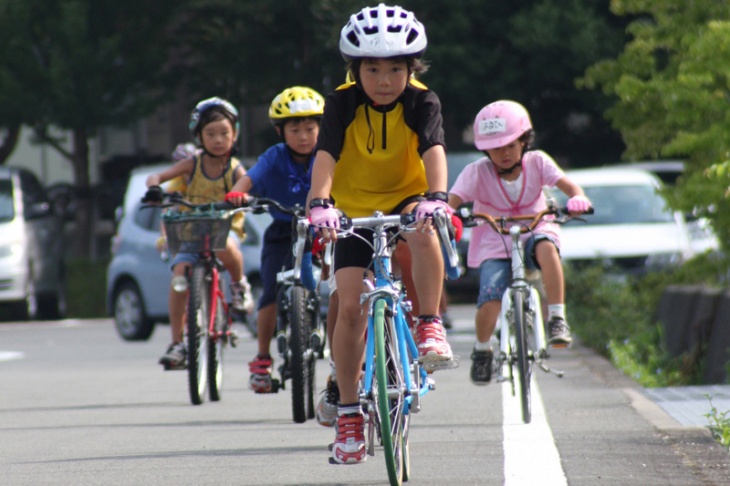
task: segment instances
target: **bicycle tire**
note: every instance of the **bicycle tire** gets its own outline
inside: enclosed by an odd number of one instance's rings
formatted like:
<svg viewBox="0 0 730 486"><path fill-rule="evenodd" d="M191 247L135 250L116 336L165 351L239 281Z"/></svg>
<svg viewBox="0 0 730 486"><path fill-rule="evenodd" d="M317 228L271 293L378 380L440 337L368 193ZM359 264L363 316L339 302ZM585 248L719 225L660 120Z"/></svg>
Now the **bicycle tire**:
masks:
<svg viewBox="0 0 730 486"><path fill-rule="evenodd" d="M319 325L319 310L320 304L318 295L316 291L307 291L307 312L310 320L309 325L307 341L308 350L307 354L308 374L309 379L306 384L306 396L307 418L314 419L316 415L316 364L319 357L319 350L313 345L312 336Z"/></svg>
<svg viewBox="0 0 730 486"><path fill-rule="evenodd" d="M219 295L215 297L216 306L215 326L216 336L214 339L208 338L208 387L209 397L211 401L219 401L222 395L223 367L224 352L228 337L226 333L228 329L228 321L223 303Z"/></svg>
<svg viewBox="0 0 730 486"><path fill-rule="evenodd" d="M382 443L390 484L394 486L400 486L403 481L403 454L405 422L405 381L394 338L393 319L385 300L379 299L375 302L374 309L376 376L377 401L380 419Z"/></svg>
<svg viewBox="0 0 730 486"><path fill-rule="evenodd" d="M288 347L289 345L292 407L293 420L297 423L304 423L307 419L307 391L309 383L312 379L310 372L310 362L313 357L309 355L309 337L311 333L311 319L307 309L307 290L303 287L295 285L291 288Z"/></svg>
<svg viewBox="0 0 730 486"><path fill-rule="evenodd" d="M192 404L199 405L203 402L207 385L207 343L208 332L207 328L208 316L209 286L206 281L206 267L201 264L196 264L191 268L188 296L187 321L187 350L189 393Z"/></svg>
<svg viewBox="0 0 730 486"><path fill-rule="evenodd" d="M517 359L517 368L520 384L520 394L523 422L527 424L531 422L531 395L530 397L531 366L527 336L527 325L525 317L525 295L522 291L518 290L513 292L513 313Z"/></svg>

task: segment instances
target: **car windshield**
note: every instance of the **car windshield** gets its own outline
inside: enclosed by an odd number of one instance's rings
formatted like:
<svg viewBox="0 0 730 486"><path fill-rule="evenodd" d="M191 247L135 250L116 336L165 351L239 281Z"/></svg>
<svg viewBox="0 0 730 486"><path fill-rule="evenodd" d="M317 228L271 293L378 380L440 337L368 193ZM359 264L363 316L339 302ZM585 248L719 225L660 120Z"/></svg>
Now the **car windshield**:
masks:
<svg viewBox="0 0 730 486"><path fill-rule="evenodd" d="M14 213L13 194L11 181L6 179L7 180L0 180L0 221L9 221L13 219L15 214Z"/></svg>
<svg viewBox="0 0 730 486"><path fill-rule="evenodd" d="M636 185L612 186L583 186L584 191L592 203L595 209L595 214L585 217L585 221L579 224L605 225L618 224L632 224L663 223L672 222L674 217L672 212L668 209L664 200L656 191L655 187L648 185ZM560 206L564 206L567 199L561 191L555 191L551 196L555 198Z"/></svg>

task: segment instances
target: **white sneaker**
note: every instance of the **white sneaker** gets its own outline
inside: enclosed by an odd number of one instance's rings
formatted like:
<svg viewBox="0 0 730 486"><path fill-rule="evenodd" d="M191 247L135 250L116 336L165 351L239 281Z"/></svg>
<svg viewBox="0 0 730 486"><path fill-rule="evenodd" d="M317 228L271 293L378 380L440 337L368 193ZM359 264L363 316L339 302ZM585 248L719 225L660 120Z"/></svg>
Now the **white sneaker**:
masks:
<svg viewBox="0 0 730 486"><path fill-rule="evenodd" d="M337 383L330 375L327 381L327 385L318 403L316 411L316 418L319 424L323 426L330 427L334 426L337 420L338 416L339 390Z"/></svg>
<svg viewBox="0 0 730 486"><path fill-rule="evenodd" d="M184 343L180 342L181 343L171 343L168 348L165 354L160 358L159 363L163 365L166 369L186 369L186 349Z"/></svg>
<svg viewBox="0 0 730 486"><path fill-rule="evenodd" d="M245 276L240 282L231 284L230 289L231 289L232 305L235 309L248 314L252 313L254 309L254 299L251 291L251 287Z"/></svg>

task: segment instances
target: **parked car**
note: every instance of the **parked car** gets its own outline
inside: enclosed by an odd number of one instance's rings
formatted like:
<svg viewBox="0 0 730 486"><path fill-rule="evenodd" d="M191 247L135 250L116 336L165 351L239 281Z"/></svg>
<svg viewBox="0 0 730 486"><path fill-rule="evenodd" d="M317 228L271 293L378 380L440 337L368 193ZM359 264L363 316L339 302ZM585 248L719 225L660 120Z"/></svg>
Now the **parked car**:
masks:
<svg viewBox="0 0 730 486"><path fill-rule="evenodd" d="M112 257L107 274L107 309L114 318L117 331L123 339L131 341L149 339L157 322L169 322L168 311L168 297L171 273L168 262L164 261L155 247L156 240L160 236L161 212L160 208L142 208L141 198L146 191L145 179L151 174L168 166L157 166L140 167L131 172L123 204L118 210L118 223L116 235L112 238ZM245 224L246 238L241 245L244 261L244 270L250 283L256 302L261 295L260 272L261 251L264 231L271 221L269 213L255 214L247 213ZM256 318L255 312L245 320L255 326ZM226 271L223 275L228 279ZM224 285L227 293L228 285Z"/></svg>
<svg viewBox="0 0 730 486"><path fill-rule="evenodd" d="M615 168L633 168L646 170L656 175L662 182L666 186L673 186L684 172L685 168L685 163L680 160L653 160L651 161L641 161L625 163L609 166ZM691 212L685 216L690 235L691 246L695 252L700 253L707 251L714 251L719 249L719 241L708 219L702 217L698 217Z"/></svg>
<svg viewBox="0 0 730 486"><path fill-rule="evenodd" d="M54 211L44 188L33 173L25 169L0 167L0 306L9 308L11 318L19 320L30 320L39 318L54 319L63 318L66 310L66 272L63 256L62 220Z"/></svg>
<svg viewBox="0 0 730 486"><path fill-rule="evenodd" d="M650 271L672 269L695 254L690 239L690 232L684 217L680 212L672 211L658 191L661 187L661 181L653 173L639 169L606 167L566 171L566 175L583 189L595 208L595 214L584 217L586 222L572 221L562 226L561 255L564 262L576 265L601 264L611 273L623 275L640 275ZM567 199L562 192L554 189L545 191L563 207Z"/></svg>

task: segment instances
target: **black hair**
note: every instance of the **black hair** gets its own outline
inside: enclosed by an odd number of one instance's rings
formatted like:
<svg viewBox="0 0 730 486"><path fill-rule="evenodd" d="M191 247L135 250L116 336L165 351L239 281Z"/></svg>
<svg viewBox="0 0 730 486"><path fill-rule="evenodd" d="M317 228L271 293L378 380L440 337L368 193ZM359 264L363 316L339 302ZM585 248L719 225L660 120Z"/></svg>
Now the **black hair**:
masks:
<svg viewBox="0 0 730 486"><path fill-rule="evenodd" d="M406 61L409 73L417 76L424 73L428 70L428 64L421 57L407 56L394 56L396 57L384 58L395 62ZM382 58L353 58L346 63L346 71L358 85L360 84L359 73L362 62L366 59L384 59Z"/></svg>
<svg viewBox="0 0 730 486"><path fill-rule="evenodd" d="M198 122L195 135L200 136L203 127L213 122L225 119L229 120L234 130L236 130L237 120L227 111L223 107L217 106L212 106L202 113Z"/></svg>

